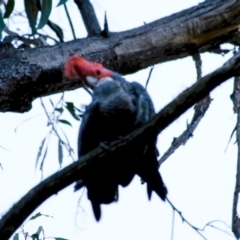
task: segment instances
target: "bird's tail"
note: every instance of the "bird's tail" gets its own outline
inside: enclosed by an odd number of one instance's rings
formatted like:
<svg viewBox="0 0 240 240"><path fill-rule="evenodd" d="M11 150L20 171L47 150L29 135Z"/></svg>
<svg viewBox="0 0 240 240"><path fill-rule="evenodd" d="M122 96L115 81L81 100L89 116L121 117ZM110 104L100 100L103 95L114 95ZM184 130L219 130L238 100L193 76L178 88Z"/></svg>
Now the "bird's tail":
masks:
<svg viewBox="0 0 240 240"><path fill-rule="evenodd" d="M165 201L166 197L168 192L166 187L159 172L157 171L150 176L152 177L146 177L147 188L147 192L149 200L151 199L152 190L153 191L155 191L160 198L164 201Z"/></svg>
<svg viewBox="0 0 240 240"><path fill-rule="evenodd" d="M100 179L96 180L96 182L87 182L86 187L87 187L88 195L88 199L91 201L94 215L96 220L99 221L101 217L101 204L109 204L113 202L118 200L118 185L114 182L116 181L112 181L111 177L108 181L101 181L103 180L107 180L107 179L102 178L104 179Z"/></svg>
<svg viewBox="0 0 240 240"><path fill-rule="evenodd" d="M164 201L165 201L168 191L158 170L158 165L157 156L158 152L156 152L156 150L155 145L153 149L153 147L147 146L147 150L145 152L144 156L141 158L137 173L141 178L147 185L147 192L149 200L151 199L152 191L155 191L160 198Z"/></svg>
<svg viewBox="0 0 240 240"><path fill-rule="evenodd" d="M99 221L101 217L101 210L100 203L93 201L91 201L93 211L96 221Z"/></svg>

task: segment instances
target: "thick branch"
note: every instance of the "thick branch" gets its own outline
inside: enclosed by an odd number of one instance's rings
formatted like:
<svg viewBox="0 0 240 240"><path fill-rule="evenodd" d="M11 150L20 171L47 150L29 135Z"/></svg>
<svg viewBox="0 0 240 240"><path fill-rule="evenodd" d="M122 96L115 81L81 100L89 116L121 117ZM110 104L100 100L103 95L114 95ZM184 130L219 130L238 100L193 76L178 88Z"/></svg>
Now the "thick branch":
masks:
<svg viewBox="0 0 240 240"><path fill-rule="evenodd" d="M88 36L93 36L98 35L101 33L101 29L96 15L93 7L90 1L88 0L74 0L74 1L78 7L78 8L80 12L85 26L88 33Z"/></svg>
<svg viewBox="0 0 240 240"><path fill-rule="evenodd" d="M229 41L238 30L240 22L240 1L232 0L214 0L207 1L196 6L137 28L128 31L116 33L111 33L109 38L97 37L93 37L60 44L50 47L37 48L23 51L10 48L8 45L3 45L0 49L0 111L4 112L9 111L23 112L30 109L32 101L38 97L81 87L80 81L70 82L62 79L62 66L67 57L71 54L80 54L90 60L98 61L103 63L110 68L124 74L132 73L136 71L158 63L188 56L193 46L200 52L211 51L217 48L221 43Z"/></svg>
<svg viewBox="0 0 240 240"><path fill-rule="evenodd" d="M127 147L131 148L132 144L136 144L135 141L145 144L150 135L158 134L182 114L197 102L208 94L215 88L223 82L239 73L238 70L240 66L240 53L236 55L226 63L221 68L206 76L186 90L164 108L147 124L141 128L135 131L120 141L117 141L113 143L108 151L98 148L81 158L76 162L49 177L31 190L3 216L0 222L0 239L9 239L10 237L29 215L35 209L48 198L80 178L88 164L93 164L100 161L105 161L104 157L108 154L117 154L125 148Z"/></svg>
<svg viewBox="0 0 240 240"><path fill-rule="evenodd" d="M234 84L233 103L234 101L234 112L237 113L237 118L236 137L238 145L237 166L236 180L235 187L233 203L232 218L232 231L237 239L239 239L240 237L240 223L239 212L236 210L239 208L239 204L240 184L240 77L235 77Z"/></svg>

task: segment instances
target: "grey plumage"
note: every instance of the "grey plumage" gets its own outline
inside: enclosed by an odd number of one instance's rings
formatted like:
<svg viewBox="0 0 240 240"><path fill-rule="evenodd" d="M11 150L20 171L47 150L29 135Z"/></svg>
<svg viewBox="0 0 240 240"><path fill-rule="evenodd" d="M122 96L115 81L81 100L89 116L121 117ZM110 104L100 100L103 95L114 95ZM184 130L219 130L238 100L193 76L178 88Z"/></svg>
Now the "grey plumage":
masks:
<svg viewBox="0 0 240 240"><path fill-rule="evenodd" d="M112 81L106 81L100 84L93 89L92 101L85 111L79 132L78 145L78 157L82 156L86 154L97 147L101 144L108 144L113 141L125 136L134 130L143 125L153 117L155 113L154 107L150 97L144 88L139 84L135 82L129 83L117 73L113 73ZM114 155L107 156L106 165L100 162L96 162L88 167L82 179L84 184L87 188L88 192L88 197L91 202L96 220L100 220L101 214L100 204L107 204L118 200L118 186L120 185L124 187L128 185L136 173L147 183L147 192L150 200L152 191L156 192L162 200L165 200L167 190L158 171L158 165L157 158L158 152L156 148L157 137L148 140L147 146L138 145L137 143L133 146L127 147L125 151ZM76 191L79 187L78 182L75 187Z"/></svg>

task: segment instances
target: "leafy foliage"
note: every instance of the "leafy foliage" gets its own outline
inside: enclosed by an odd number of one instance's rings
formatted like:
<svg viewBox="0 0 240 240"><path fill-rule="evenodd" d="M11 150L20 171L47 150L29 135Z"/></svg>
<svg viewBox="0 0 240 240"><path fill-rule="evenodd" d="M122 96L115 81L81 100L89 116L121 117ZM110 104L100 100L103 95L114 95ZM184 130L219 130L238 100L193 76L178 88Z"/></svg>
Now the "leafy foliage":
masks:
<svg viewBox="0 0 240 240"><path fill-rule="evenodd" d="M60 0L57 6L58 7L66 3L68 0Z"/></svg>
<svg viewBox="0 0 240 240"><path fill-rule="evenodd" d="M80 120L79 115L78 117L75 111L77 111L81 112L81 110L80 110L74 106L75 105L71 102L66 102L66 107L65 105L66 108L72 116L74 119L79 121Z"/></svg>
<svg viewBox="0 0 240 240"><path fill-rule="evenodd" d="M37 33L36 31L36 27L37 17L39 10L37 7L37 0L24 0L24 3L25 9L29 23L30 26L32 30L32 34L36 34Z"/></svg>
<svg viewBox="0 0 240 240"><path fill-rule="evenodd" d="M49 239L49 237L46 237L45 234L43 226L39 226L36 232L30 235L29 233L24 230L24 226L25 225L21 226L21 231L17 233L15 233L12 240L19 240L20 235L23 235L24 237L24 239L41 240ZM35 220L40 217L42 216L47 217L51 217L51 216L44 214L43 214L40 212L39 212L35 214L28 220L28 222L31 221ZM69 239L58 237L51 237L51 239L60 240L69 240Z"/></svg>
<svg viewBox="0 0 240 240"><path fill-rule="evenodd" d="M66 120L62 119L59 119L59 123L60 122L67 125L72 126L70 122Z"/></svg>
<svg viewBox="0 0 240 240"><path fill-rule="evenodd" d="M41 156L44 145L47 137L45 137L42 141L39 147L39 148L36 160L35 169L37 167L39 160L39 159Z"/></svg>
<svg viewBox="0 0 240 240"><path fill-rule="evenodd" d="M7 4L6 5L6 10L4 14L4 18L9 18L9 17L13 11L15 4L15 0L8 0Z"/></svg>
<svg viewBox="0 0 240 240"><path fill-rule="evenodd" d="M47 22L49 18L52 8L52 0L42 0L41 15L41 17L38 25L38 29L41 29Z"/></svg>
<svg viewBox="0 0 240 240"><path fill-rule="evenodd" d="M0 40L2 37L2 32L5 26L5 24L2 17L1 12L0 14Z"/></svg>
<svg viewBox="0 0 240 240"><path fill-rule="evenodd" d="M61 126L57 123L60 123L64 125L72 126L71 122L69 120L63 119L61 118L63 113L64 113L64 109L67 109L68 111L75 120L80 121L80 116L79 118L78 113L82 113L81 109L76 108L72 102L65 102L64 99L64 95L63 93L59 100L56 104L50 99L49 100L50 103L52 108L52 112L48 112L45 105L41 99L41 103L44 110L48 120L47 125L50 129L48 133L43 139L39 147L36 159L35 168L36 166L36 169L40 162L39 170L43 171L44 162L48 152L48 145L50 137L52 134L56 137L58 138L58 162L60 167L62 166L64 154L63 153L63 149L67 150L67 151L70 157L71 155L72 160L75 160L74 153L67 136L61 128Z"/></svg>
<svg viewBox="0 0 240 240"><path fill-rule="evenodd" d="M23 17L22 13L15 10L16 0L7 0L5 4L3 0L0 3L1 7L1 3L5 8L5 11L3 17L0 12L0 41L2 38L2 33L4 29L8 36L8 41L15 40L16 45L21 48L34 47L32 46L38 47L44 45L48 45L47 40L52 42L52 39L56 44L58 41L63 42L64 40L64 34L62 28L58 25L49 19L52 9L52 0L23 0L26 15L29 25L31 29L31 34L26 34L25 32L23 36L21 36L7 27L3 19L7 19L11 17L12 21L17 16ZM57 40L48 35L44 32L39 31L47 25L56 35L59 40ZM60 1L59 4L65 4L67 1ZM24 44L20 44L21 41Z"/></svg>
<svg viewBox="0 0 240 240"><path fill-rule="evenodd" d="M63 158L63 154L62 143L60 139L59 138L58 145L58 161L60 166L62 166Z"/></svg>

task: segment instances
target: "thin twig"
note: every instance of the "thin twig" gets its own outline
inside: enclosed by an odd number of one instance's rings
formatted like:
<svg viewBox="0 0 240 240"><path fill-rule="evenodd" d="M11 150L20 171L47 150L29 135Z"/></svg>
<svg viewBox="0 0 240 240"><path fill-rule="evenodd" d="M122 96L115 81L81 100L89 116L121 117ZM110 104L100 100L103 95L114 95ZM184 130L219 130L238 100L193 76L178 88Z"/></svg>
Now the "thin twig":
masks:
<svg viewBox="0 0 240 240"><path fill-rule="evenodd" d="M213 225L212 223L214 223L218 222L222 223L228 227L229 228L230 228L226 223L220 220L214 220L209 222L205 224L203 228L199 228L190 223L183 215L182 212L177 209L169 199L170 198L166 198L168 203L169 203L173 210L173 212L177 212L182 220L182 221L186 223L195 231L204 239L208 239L200 232L204 232L206 228L207 227L211 227L222 232L223 232L228 235L233 237L233 235L222 229ZM171 239L173 240L173 227L172 228L172 237ZM174 216L173 214L173 218L174 220ZM173 226L173 224L171 225Z"/></svg>
<svg viewBox="0 0 240 240"><path fill-rule="evenodd" d="M14 128L14 132L16 133L18 128L23 124L30 120L32 120L32 119L44 116L46 115L42 113L43 114L39 114L32 117L26 119L20 123Z"/></svg>
<svg viewBox="0 0 240 240"><path fill-rule="evenodd" d="M81 193L81 194L78 200L77 206L77 210L75 216L75 225L78 229L82 230L82 228L78 226L77 221L77 219L79 212L78 208L79 209L80 208L82 213L85 214L86 214L85 209L80 205L82 204L80 204L85 192L86 188L84 187L82 192Z"/></svg>
<svg viewBox="0 0 240 240"><path fill-rule="evenodd" d="M64 5L64 7L68 20L71 30L74 40L77 39L75 33L74 27L73 26L72 21L67 8L66 3L62 4Z"/></svg>
<svg viewBox="0 0 240 240"><path fill-rule="evenodd" d="M44 104L42 98L40 98L40 101L43 108L48 119L49 124L52 126L52 130L57 137L62 141L62 143L70 154L71 157L74 162L75 160L74 156L72 156L72 149L70 145L61 139L61 137L56 129L55 125L50 117Z"/></svg>
<svg viewBox="0 0 240 240"><path fill-rule="evenodd" d="M203 228L201 228L197 227L192 224L183 216L182 212L177 209L169 199L170 198L166 198L167 202L169 203L173 210L173 216L172 227L171 240L173 240L174 218L174 212L177 212L182 220L182 221L186 223L195 231L204 239L206 240L207 238L200 232L204 232L206 228L207 227L211 227L224 233L228 235L233 237L233 235L222 229L213 225L212 223L214 223L218 222L222 223L228 227L229 228L230 228L226 223L220 220L214 220L209 222L205 224Z"/></svg>
<svg viewBox="0 0 240 240"><path fill-rule="evenodd" d="M169 203L173 210L177 212L181 218L183 222L187 223L190 227L200 235L203 239L207 240L207 239L201 232L202 230L195 226L190 223L182 214L183 213L179 211L172 203L167 197L166 199L168 203Z"/></svg>
<svg viewBox="0 0 240 240"><path fill-rule="evenodd" d="M172 214L172 223L171 236L171 240L174 240L174 230L175 216L175 211L173 208L172 211L173 209Z"/></svg>
<svg viewBox="0 0 240 240"><path fill-rule="evenodd" d="M223 223L228 229L231 229L229 225L228 225L224 222L220 220L213 220L206 224L205 225L202 230L203 231L204 231L206 227L211 227L224 233L232 237L233 237L235 236L231 233L227 232L227 231L213 225L212 224L212 223L217 222Z"/></svg>
<svg viewBox="0 0 240 240"><path fill-rule="evenodd" d="M198 51L198 50L196 47L195 53L192 54L192 57L195 63L197 75L197 80L199 80L202 76L202 62L200 54Z"/></svg>
<svg viewBox="0 0 240 240"><path fill-rule="evenodd" d="M194 114L190 124L187 123L187 127L185 131L178 137L173 139L171 146L169 148L163 155L159 160L159 166L165 161L169 158L168 157L174 153L176 149L178 149L181 145L185 145L188 140L193 136L193 133L204 116L209 107L212 100L209 96L207 96L204 98L195 105L194 110ZM200 54L199 54L197 49L193 48L195 49L195 51L192 55L194 61L195 61L197 76L197 81L201 80L202 74L202 68L201 70L202 63Z"/></svg>
<svg viewBox="0 0 240 240"><path fill-rule="evenodd" d="M92 91L89 89L85 87L83 87L86 92L91 96L92 96Z"/></svg>
<svg viewBox="0 0 240 240"><path fill-rule="evenodd" d="M153 65L150 69L148 77L146 81L145 88L146 90L149 83L153 69L154 69L154 67Z"/></svg>

